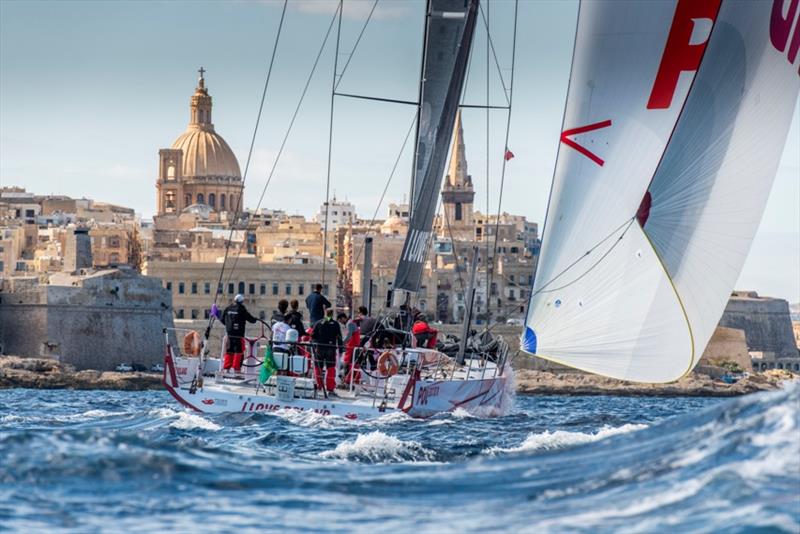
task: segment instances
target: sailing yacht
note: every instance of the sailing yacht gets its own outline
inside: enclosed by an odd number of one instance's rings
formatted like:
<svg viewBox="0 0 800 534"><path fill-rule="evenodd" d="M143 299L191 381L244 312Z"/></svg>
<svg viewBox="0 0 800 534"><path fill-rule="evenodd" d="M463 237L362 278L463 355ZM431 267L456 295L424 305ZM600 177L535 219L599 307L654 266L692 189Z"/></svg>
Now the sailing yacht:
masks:
<svg viewBox="0 0 800 534"><path fill-rule="evenodd" d="M375 369L351 369L347 385L328 392L314 376L317 345L303 340L274 345L270 332L263 331L260 337L246 339L248 351L243 374L232 376L219 370L219 360L209 358L203 342L196 344L196 355L178 354L166 331L164 386L183 405L200 412L213 413L233 411L268 412L286 409L341 416L352 419L365 419L393 412L402 412L414 417L428 417L439 413L462 409L479 416L500 416L510 408L513 391L507 344L501 338L484 345L472 343L468 348L465 335L457 353L449 355L431 348L415 347L415 337L409 332L408 315L403 313L397 322L407 328L382 327L360 351L362 361L375 360ZM422 271L431 242L431 230L463 87L478 14L478 0L429 0L427 8L416 139L415 163L412 184L410 227L403 249L394 286L396 292L404 291L407 299L420 289ZM259 371L268 357L275 373L265 379Z"/></svg>

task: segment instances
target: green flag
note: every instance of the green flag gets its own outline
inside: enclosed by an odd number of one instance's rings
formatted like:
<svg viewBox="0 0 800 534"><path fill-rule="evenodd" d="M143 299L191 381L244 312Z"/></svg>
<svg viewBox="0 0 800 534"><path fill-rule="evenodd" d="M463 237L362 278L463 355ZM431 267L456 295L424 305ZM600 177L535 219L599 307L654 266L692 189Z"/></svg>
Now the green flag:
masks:
<svg viewBox="0 0 800 534"><path fill-rule="evenodd" d="M276 367L273 358L272 345L268 344L265 350L265 354L263 363L259 379L262 384L266 383L268 379L272 376L276 370Z"/></svg>

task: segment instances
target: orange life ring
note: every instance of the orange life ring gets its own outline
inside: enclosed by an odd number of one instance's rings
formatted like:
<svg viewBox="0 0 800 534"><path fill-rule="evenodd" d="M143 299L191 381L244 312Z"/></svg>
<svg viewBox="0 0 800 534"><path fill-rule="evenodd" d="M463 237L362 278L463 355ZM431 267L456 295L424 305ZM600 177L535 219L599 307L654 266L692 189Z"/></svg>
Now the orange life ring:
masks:
<svg viewBox="0 0 800 534"><path fill-rule="evenodd" d="M377 364L379 372L384 376L388 377L397 374L399 367L398 361L395 355L389 351L385 351L378 357Z"/></svg>
<svg viewBox="0 0 800 534"><path fill-rule="evenodd" d="M188 356L199 356L200 352L201 343L201 339L199 333L195 331L190 331L184 336L183 341L183 349L184 353Z"/></svg>

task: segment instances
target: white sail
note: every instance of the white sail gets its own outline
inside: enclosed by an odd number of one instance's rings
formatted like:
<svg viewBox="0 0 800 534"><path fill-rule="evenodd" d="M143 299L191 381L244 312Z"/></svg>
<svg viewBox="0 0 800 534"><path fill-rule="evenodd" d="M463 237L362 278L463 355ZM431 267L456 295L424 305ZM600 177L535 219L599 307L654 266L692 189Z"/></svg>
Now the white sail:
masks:
<svg viewBox="0 0 800 534"><path fill-rule="evenodd" d="M521 347L541 357L603 375L636 381L663 382L675 380L693 368L715 327L743 261L761 215L787 131L798 89L797 69L770 42L771 2L676 1L631 3L605 0L581 3L563 135L545 227L544 238ZM644 231L635 217L646 192L653 201ZM734 206L734 196L746 192L747 200Z"/></svg>

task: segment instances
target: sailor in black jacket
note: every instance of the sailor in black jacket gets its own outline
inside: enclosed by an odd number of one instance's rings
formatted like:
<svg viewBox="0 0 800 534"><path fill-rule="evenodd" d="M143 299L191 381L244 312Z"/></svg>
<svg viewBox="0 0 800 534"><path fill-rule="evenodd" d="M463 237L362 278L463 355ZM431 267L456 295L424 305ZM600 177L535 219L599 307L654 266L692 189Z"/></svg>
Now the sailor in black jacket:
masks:
<svg viewBox="0 0 800 534"><path fill-rule="evenodd" d="M228 341L224 357L223 368L225 371L232 367L236 373L240 373L243 358L245 329L247 322L254 323L259 320L251 315L243 304L244 298L242 294L237 294L234 299L234 302L223 310L222 315L222 320L225 326Z"/></svg>

